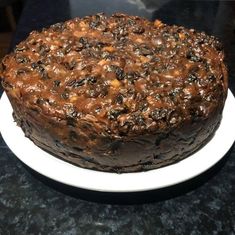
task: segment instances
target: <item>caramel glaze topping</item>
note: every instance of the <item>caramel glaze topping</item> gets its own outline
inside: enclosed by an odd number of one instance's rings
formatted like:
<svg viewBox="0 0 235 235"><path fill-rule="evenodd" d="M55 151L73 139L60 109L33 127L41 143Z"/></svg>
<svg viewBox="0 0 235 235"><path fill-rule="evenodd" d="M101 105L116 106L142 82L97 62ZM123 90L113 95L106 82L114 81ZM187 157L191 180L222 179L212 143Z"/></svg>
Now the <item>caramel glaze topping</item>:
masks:
<svg viewBox="0 0 235 235"><path fill-rule="evenodd" d="M223 63L224 56L220 44L215 38L204 33L199 33L194 30L176 26L168 26L157 20L153 22L137 17L118 14L108 17L103 14L99 14L81 19L77 18L63 23L58 23L40 32L33 31L25 41L17 45L14 52L7 56L2 62L2 82L5 89L14 92L14 97L19 97L31 107L35 109L41 109L46 115L54 117L59 121L66 121L68 125L76 126L80 119L85 119L101 125L100 129L101 135L122 136L135 136L141 133L155 133L158 129L175 127L185 119L195 120L207 117L227 88L226 69Z"/></svg>

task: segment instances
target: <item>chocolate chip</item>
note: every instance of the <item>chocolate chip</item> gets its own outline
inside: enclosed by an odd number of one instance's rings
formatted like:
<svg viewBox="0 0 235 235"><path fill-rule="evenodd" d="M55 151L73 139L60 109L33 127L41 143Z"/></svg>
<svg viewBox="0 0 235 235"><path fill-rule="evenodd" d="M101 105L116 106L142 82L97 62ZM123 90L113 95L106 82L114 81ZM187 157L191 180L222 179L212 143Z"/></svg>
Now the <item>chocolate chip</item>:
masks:
<svg viewBox="0 0 235 235"><path fill-rule="evenodd" d="M96 89L90 89L86 90L86 93L89 98L96 98L100 95L99 94Z"/></svg>
<svg viewBox="0 0 235 235"><path fill-rule="evenodd" d="M218 41L216 41L214 45L216 49L216 50L221 51L224 49L223 44Z"/></svg>
<svg viewBox="0 0 235 235"><path fill-rule="evenodd" d="M88 48L88 47L92 46L89 42L88 38L84 37L80 37L79 40L79 44L80 42L83 46L84 47Z"/></svg>
<svg viewBox="0 0 235 235"><path fill-rule="evenodd" d="M86 77L86 79L89 84L95 84L97 82L97 78L94 76L90 76Z"/></svg>
<svg viewBox="0 0 235 235"><path fill-rule="evenodd" d="M34 63L31 64L31 66L34 70L35 69L38 67L38 64L34 62Z"/></svg>
<svg viewBox="0 0 235 235"><path fill-rule="evenodd" d="M17 75L25 74L31 71L29 70L31 69L25 68L21 68L17 70Z"/></svg>
<svg viewBox="0 0 235 235"><path fill-rule="evenodd" d="M108 113L108 119L112 120L116 120L118 116L122 114L127 113L128 109L125 105L124 107L122 107L118 109L111 109Z"/></svg>
<svg viewBox="0 0 235 235"><path fill-rule="evenodd" d="M173 33L173 36L176 41L178 41L180 38L178 33Z"/></svg>
<svg viewBox="0 0 235 235"><path fill-rule="evenodd" d="M147 111L148 107L148 103L147 102L143 102L139 104L139 110L143 112L146 111Z"/></svg>
<svg viewBox="0 0 235 235"><path fill-rule="evenodd" d="M163 32L162 35L164 38L169 38L170 37L170 33L168 32Z"/></svg>
<svg viewBox="0 0 235 235"><path fill-rule="evenodd" d="M216 79L216 77L212 74L208 76L209 81L215 81Z"/></svg>
<svg viewBox="0 0 235 235"><path fill-rule="evenodd" d="M168 114L168 110L166 109L160 108L160 109L158 108L154 110L150 113L149 117L153 119L154 121L161 120L161 119L166 120Z"/></svg>
<svg viewBox="0 0 235 235"><path fill-rule="evenodd" d="M43 98L39 97L41 98L39 98L36 100L36 104L41 105L45 104L46 103L48 102Z"/></svg>
<svg viewBox="0 0 235 235"><path fill-rule="evenodd" d="M124 78L124 73L123 69L122 69L118 67L118 69L117 67L115 74L116 72L116 76L118 80L123 80Z"/></svg>
<svg viewBox="0 0 235 235"><path fill-rule="evenodd" d="M82 50L84 47L84 45L82 43L78 42L76 42L74 46L74 50L78 52Z"/></svg>
<svg viewBox="0 0 235 235"><path fill-rule="evenodd" d="M146 125L144 117L140 114L139 114L135 116L134 117L134 121L136 125L141 126L145 126Z"/></svg>
<svg viewBox="0 0 235 235"><path fill-rule="evenodd" d="M100 23L101 22L93 21L89 24L90 28L94 29L97 28L97 27Z"/></svg>
<svg viewBox="0 0 235 235"><path fill-rule="evenodd" d="M100 86L99 92L101 96L102 97L106 97L104 96L108 95L108 86L104 85L102 86Z"/></svg>
<svg viewBox="0 0 235 235"><path fill-rule="evenodd" d="M120 114L120 111L118 110L110 110L108 114L108 118L111 120L115 120Z"/></svg>
<svg viewBox="0 0 235 235"><path fill-rule="evenodd" d="M109 46L110 44L102 42L97 42L95 45L95 47L99 48L99 49L104 47L105 46Z"/></svg>
<svg viewBox="0 0 235 235"><path fill-rule="evenodd" d="M50 79L50 78L47 73L45 69L40 71L41 77L42 79L46 80Z"/></svg>
<svg viewBox="0 0 235 235"><path fill-rule="evenodd" d="M77 63L76 61L72 61L70 62L65 62L63 63L66 69L71 70L73 70L75 67L76 69Z"/></svg>
<svg viewBox="0 0 235 235"><path fill-rule="evenodd" d="M78 113L78 112L73 109L73 111L72 109L69 113L69 116L74 118L77 117Z"/></svg>
<svg viewBox="0 0 235 235"><path fill-rule="evenodd" d="M17 56L16 58L16 62L19 63L28 63L30 61L29 58L28 58L24 56Z"/></svg>
<svg viewBox="0 0 235 235"><path fill-rule="evenodd" d="M101 57L107 60L108 60L112 61L116 59L116 56L105 51L105 52L102 53Z"/></svg>
<svg viewBox="0 0 235 235"><path fill-rule="evenodd" d="M123 102L123 98L124 98L122 94L120 92L116 97L115 99L118 104L122 104Z"/></svg>
<svg viewBox="0 0 235 235"><path fill-rule="evenodd" d="M61 94L61 97L66 100L69 98L69 93L65 91Z"/></svg>
<svg viewBox="0 0 235 235"><path fill-rule="evenodd" d="M60 22L58 23L57 23L51 26L50 28L54 30L54 31L61 32L64 30L65 26L65 24L61 22Z"/></svg>
<svg viewBox="0 0 235 235"><path fill-rule="evenodd" d="M50 49L47 45L40 45L38 49L39 49L38 53L42 56L45 56L47 53L48 51L49 53Z"/></svg>
<svg viewBox="0 0 235 235"><path fill-rule="evenodd" d="M59 87L61 83L61 81L59 80L55 80L53 81L54 87Z"/></svg>
<svg viewBox="0 0 235 235"><path fill-rule="evenodd" d="M143 46L138 46L135 48L135 52L140 55L147 56L148 55L152 55L153 53L151 49L147 46L145 45L141 45Z"/></svg>
<svg viewBox="0 0 235 235"><path fill-rule="evenodd" d="M38 71L41 76L42 79L46 80L50 79L50 78L47 73L47 72L44 67L44 63L43 65L42 61L37 61L39 62L35 62L31 64L31 67L36 70Z"/></svg>
<svg viewBox="0 0 235 235"><path fill-rule="evenodd" d="M72 49L72 45L67 45L64 49L64 54L68 54Z"/></svg>
<svg viewBox="0 0 235 235"><path fill-rule="evenodd" d="M76 82L76 79L74 79L72 80L68 82L67 82L66 86L72 87Z"/></svg>
<svg viewBox="0 0 235 235"><path fill-rule="evenodd" d="M97 107L95 110L96 113L100 113L100 112L102 108L101 107Z"/></svg>
<svg viewBox="0 0 235 235"><path fill-rule="evenodd" d="M145 29L143 27L139 26L135 26L132 30L132 32L136 34L140 34L144 33Z"/></svg>
<svg viewBox="0 0 235 235"><path fill-rule="evenodd" d="M202 59L196 55L195 56L194 52L191 51L187 52L186 57L186 58L194 62L198 62L202 61Z"/></svg>
<svg viewBox="0 0 235 235"><path fill-rule="evenodd" d="M72 85L74 88L77 88L84 85L86 81L85 77L84 79L79 80L75 80L77 81Z"/></svg>
<svg viewBox="0 0 235 235"><path fill-rule="evenodd" d="M128 34L128 30L123 26L125 25L121 25L118 27L114 27L114 30L113 28L112 33L115 39L116 38L118 40L119 40L123 37L127 36Z"/></svg>
<svg viewBox="0 0 235 235"><path fill-rule="evenodd" d="M127 72L125 75L125 78L131 82L132 84L137 80L139 79L140 75L139 73L134 71L129 71L131 72Z"/></svg>
<svg viewBox="0 0 235 235"><path fill-rule="evenodd" d="M67 82L66 86L72 87L75 88L79 87L85 84L86 80L84 77L83 79L79 80L74 79L68 82Z"/></svg>
<svg viewBox="0 0 235 235"><path fill-rule="evenodd" d="M136 21L132 19L128 19L127 22L128 25L133 26L136 24Z"/></svg>
<svg viewBox="0 0 235 235"><path fill-rule="evenodd" d="M146 47L142 47L140 51L143 56L144 54L144 56L152 54L152 52L150 48Z"/></svg>
<svg viewBox="0 0 235 235"><path fill-rule="evenodd" d="M189 74L188 81L190 82L194 82L198 80L198 77L194 74Z"/></svg>
<svg viewBox="0 0 235 235"><path fill-rule="evenodd" d="M95 15L92 19L92 20L89 25L91 27L89 28L96 29L101 23L101 17L99 15Z"/></svg>
<svg viewBox="0 0 235 235"><path fill-rule="evenodd" d="M109 71L114 72L116 74L116 78L119 80L123 80L125 76L124 71L123 69L116 65L110 65L109 67Z"/></svg>
<svg viewBox="0 0 235 235"><path fill-rule="evenodd" d="M17 52L21 52L26 50L26 47L24 46L17 46L14 51Z"/></svg>

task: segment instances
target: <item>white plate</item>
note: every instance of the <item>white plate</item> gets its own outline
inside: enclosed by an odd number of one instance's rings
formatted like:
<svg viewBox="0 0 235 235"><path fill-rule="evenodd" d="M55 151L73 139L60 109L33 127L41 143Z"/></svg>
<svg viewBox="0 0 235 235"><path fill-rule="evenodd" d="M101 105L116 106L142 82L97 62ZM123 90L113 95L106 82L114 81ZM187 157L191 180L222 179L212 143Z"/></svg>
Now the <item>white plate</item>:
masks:
<svg viewBox="0 0 235 235"><path fill-rule="evenodd" d="M35 145L27 138L24 135L21 128L17 127L12 117L12 108L4 92L0 102L0 115L1 113L0 129L2 136L6 143L12 151L20 160L33 169L41 174L59 182L69 185L81 188L106 192L133 192L157 189L176 184L192 178L202 173L211 167L223 157L233 144L235 137L235 99L230 91L229 91L225 106L223 113L223 118L219 127L211 141L200 150L194 154L178 163L158 169L145 172L135 173L125 173L121 174L101 172L97 171L80 168L52 156Z"/></svg>

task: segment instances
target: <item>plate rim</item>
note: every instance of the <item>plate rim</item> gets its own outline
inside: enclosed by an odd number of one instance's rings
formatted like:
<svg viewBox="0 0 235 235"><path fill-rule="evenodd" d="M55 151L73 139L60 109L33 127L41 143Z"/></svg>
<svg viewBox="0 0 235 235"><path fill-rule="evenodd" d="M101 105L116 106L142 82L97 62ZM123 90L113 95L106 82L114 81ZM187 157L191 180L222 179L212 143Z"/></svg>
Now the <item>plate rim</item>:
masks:
<svg viewBox="0 0 235 235"><path fill-rule="evenodd" d="M190 166L190 162L198 162L197 158L202 157L203 151L209 150L213 152L213 141L217 140L222 129L226 126L226 121L230 120L230 121L227 125L229 128L232 123L235 131L235 122L230 122L235 119L235 112L228 112L231 107L235 106L235 98L229 89L223 112L223 116L220 125L212 139L200 150L188 157L174 164L157 169L143 172L123 173L119 174L115 173L97 171L79 167L53 156L36 146L32 141L25 137L23 132L20 127L17 126L12 117L12 108L5 92L2 94L0 101L0 113L5 112L0 124L0 131L3 139L8 147L19 160L37 172L51 179L64 184L75 187L94 191L119 193L148 191L168 187L186 181L195 177L206 171L218 162L226 154L233 144L235 139L235 132L229 131L231 132L226 133L228 138L225 143L222 150L220 147L219 149L213 158L209 157L206 161L200 162L202 165L195 170L193 167L188 169L187 167ZM18 133L18 140L16 146L12 135L5 129L8 124L10 125L10 130L14 130L17 135ZM32 150L37 154L43 154L32 158L21 154L28 154L27 149ZM61 171L66 170L70 177L68 175L61 176ZM26 148L21 148L18 146L22 143L26 144ZM172 177L168 181L164 178L166 175ZM146 181L152 179L156 180L152 183ZM52 172L49 166L55 166ZM89 178L79 180L83 177L91 177ZM163 178L163 182L156 181ZM93 178L97 179L95 184ZM75 179L71 178L72 177L79 177ZM47 162L41 162L46 159ZM178 173L177 176L173 174Z"/></svg>

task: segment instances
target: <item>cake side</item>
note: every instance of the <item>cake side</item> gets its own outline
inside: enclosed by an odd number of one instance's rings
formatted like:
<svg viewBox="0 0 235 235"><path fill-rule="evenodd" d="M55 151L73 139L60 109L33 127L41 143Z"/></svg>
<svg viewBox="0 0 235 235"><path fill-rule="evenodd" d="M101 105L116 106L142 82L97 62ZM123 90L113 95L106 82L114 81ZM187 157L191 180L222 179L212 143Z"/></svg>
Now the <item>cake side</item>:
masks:
<svg viewBox="0 0 235 235"><path fill-rule="evenodd" d="M188 156L198 149L210 139L219 124L224 104L227 94L227 72L224 62L224 55L220 43L213 37L182 27L165 25L159 21L151 22L142 18L118 14L108 17L102 14L82 18L77 18L63 23L59 23L39 32L32 32L27 39L18 45L13 53L6 56L2 62L2 68L1 77L3 86L13 107L15 120L25 133L36 145L65 160L86 168L106 171L129 172L153 169L174 163Z"/></svg>

